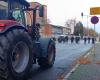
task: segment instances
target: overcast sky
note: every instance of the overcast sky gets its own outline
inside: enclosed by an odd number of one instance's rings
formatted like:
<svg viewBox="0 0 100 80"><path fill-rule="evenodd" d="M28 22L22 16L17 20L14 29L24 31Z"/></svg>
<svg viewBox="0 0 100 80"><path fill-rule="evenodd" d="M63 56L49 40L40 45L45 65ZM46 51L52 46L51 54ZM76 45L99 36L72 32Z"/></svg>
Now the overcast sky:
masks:
<svg viewBox="0 0 100 80"><path fill-rule="evenodd" d="M50 19L51 23L57 25L63 25L61 26L65 25L66 20L69 19L75 18L76 19L80 21L83 21L81 22L85 25L83 26L87 26L87 17L84 16L82 20L81 16L81 12L85 13L83 14L85 15L89 15L90 13L90 7L100 7L100 0L26 0L28 1L32 1L39 2L39 3L47 5L47 8L48 12L47 10L48 15L48 19ZM96 29L99 33L100 31L100 25L99 27L100 23L100 22L96 25ZM90 17L88 20L89 25L88 26L92 28L93 28L93 26L90 22Z"/></svg>

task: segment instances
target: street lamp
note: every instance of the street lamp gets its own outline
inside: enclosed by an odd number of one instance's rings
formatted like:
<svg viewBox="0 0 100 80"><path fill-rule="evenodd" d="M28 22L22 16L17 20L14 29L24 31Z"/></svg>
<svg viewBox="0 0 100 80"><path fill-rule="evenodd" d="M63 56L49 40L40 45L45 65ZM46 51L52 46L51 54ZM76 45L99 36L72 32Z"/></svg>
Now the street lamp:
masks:
<svg viewBox="0 0 100 80"><path fill-rule="evenodd" d="M81 15L83 19L83 16L86 16L87 18L87 35L89 36L88 24L88 20L89 16L88 15L84 15L82 11Z"/></svg>

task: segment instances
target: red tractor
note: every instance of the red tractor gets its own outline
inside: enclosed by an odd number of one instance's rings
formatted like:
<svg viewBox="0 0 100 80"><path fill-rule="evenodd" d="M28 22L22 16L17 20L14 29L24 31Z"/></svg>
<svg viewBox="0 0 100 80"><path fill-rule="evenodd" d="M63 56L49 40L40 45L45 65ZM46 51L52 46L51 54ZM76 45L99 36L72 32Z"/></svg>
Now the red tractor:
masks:
<svg viewBox="0 0 100 80"><path fill-rule="evenodd" d="M5 7L0 7L0 80L23 80L27 78L31 68L33 64L37 63L43 68L49 68L53 66L55 59L55 55L56 51L55 46L55 42L51 39L53 38L41 38L39 34L39 28L40 24L37 24L36 21L36 13L38 10L40 18L41 16L42 18L44 14L43 11L44 13L43 9L44 10L42 5L40 6L36 6L34 9L30 8L30 4L27 1L23 0L0 0L0 3L5 4ZM30 17L31 21L31 25L30 25L27 23L26 14L30 11L34 12L33 13L33 17Z"/></svg>

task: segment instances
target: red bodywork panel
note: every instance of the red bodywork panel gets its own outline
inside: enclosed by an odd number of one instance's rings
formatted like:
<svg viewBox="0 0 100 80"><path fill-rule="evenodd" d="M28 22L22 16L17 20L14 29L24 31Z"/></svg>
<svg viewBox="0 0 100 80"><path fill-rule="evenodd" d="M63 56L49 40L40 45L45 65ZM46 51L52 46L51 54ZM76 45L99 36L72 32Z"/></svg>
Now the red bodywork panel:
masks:
<svg viewBox="0 0 100 80"><path fill-rule="evenodd" d="M12 25L18 24L18 22L13 20L0 20L0 32L6 30L4 29L10 26L14 26Z"/></svg>
<svg viewBox="0 0 100 80"><path fill-rule="evenodd" d="M8 20L0 20L0 24L4 24L6 26L10 26L18 23L16 22L18 21Z"/></svg>

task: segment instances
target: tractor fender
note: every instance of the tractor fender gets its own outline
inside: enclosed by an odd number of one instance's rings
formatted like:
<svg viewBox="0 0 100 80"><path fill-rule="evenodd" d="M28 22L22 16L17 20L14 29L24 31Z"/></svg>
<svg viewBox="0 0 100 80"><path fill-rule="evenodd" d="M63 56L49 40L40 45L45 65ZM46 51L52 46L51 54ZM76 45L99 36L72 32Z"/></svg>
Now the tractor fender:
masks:
<svg viewBox="0 0 100 80"><path fill-rule="evenodd" d="M25 29L27 31L26 27L22 24L16 21L10 20L0 20L0 34L1 34L13 29L14 28L21 29Z"/></svg>
<svg viewBox="0 0 100 80"><path fill-rule="evenodd" d="M39 48L40 52L38 55L39 58L43 57L41 58L45 57L43 58L47 57L48 53L48 47L50 43L52 43L54 48L55 48L55 43L53 39L51 38L41 38L39 39L40 45L40 50ZM56 51L55 50L55 52L56 52Z"/></svg>
<svg viewBox="0 0 100 80"><path fill-rule="evenodd" d="M16 29L22 29L26 31L27 33L28 31L24 26L20 25L13 25L8 27L7 27L2 31L0 33L1 35L11 30Z"/></svg>

